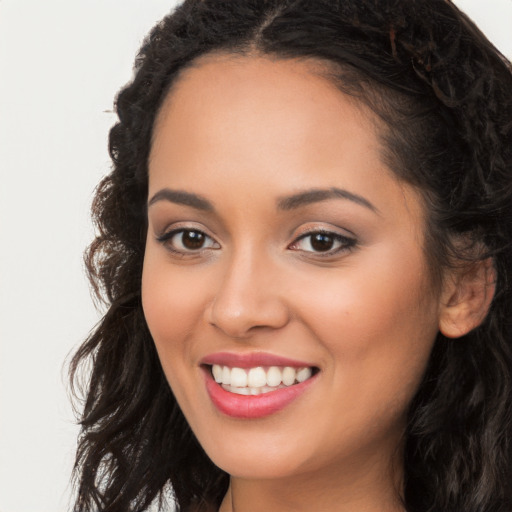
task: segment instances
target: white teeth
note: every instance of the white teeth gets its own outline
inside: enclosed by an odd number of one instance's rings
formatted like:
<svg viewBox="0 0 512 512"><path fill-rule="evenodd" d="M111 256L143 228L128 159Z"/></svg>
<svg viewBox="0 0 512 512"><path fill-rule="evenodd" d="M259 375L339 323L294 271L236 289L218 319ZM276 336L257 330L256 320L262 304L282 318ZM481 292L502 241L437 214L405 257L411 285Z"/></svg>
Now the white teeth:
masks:
<svg viewBox="0 0 512 512"><path fill-rule="evenodd" d="M301 368L272 366L265 370L263 367L256 367L248 369L218 365L214 364L211 371L215 382L222 385L225 389L234 393L245 395L256 395L269 392L284 387L303 382L312 376L312 368L308 367Z"/></svg>
<svg viewBox="0 0 512 512"><path fill-rule="evenodd" d="M311 368L301 368L297 373L297 374L296 378L299 383L303 382L311 377L312 373Z"/></svg>
<svg viewBox="0 0 512 512"><path fill-rule="evenodd" d="M281 370L277 367L273 366L272 365L267 372L266 379L266 383L268 386L275 387L282 383L282 375Z"/></svg>
<svg viewBox="0 0 512 512"><path fill-rule="evenodd" d="M248 377L247 385L252 388L262 387L267 384L267 379L265 371L261 366L256 368L252 368L249 370Z"/></svg>
<svg viewBox="0 0 512 512"><path fill-rule="evenodd" d="M282 379L284 384L288 386L293 384L295 381L296 377L296 373L297 373L295 369L291 367L285 367L283 371L283 377Z"/></svg>
<svg viewBox="0 0 512 512"><path fill-rule="evenodd" d="M222 368L222 383L228 385L232 384L231 383L231 370L229 367L225 366L223 367ZM218 365L213 365L216 366Z"/></svg>
<svg viewBox="0 0 512 512"><path fill-rule="evenodd" d="M259 388L251 388L247 387L243 388L234 387L229 385L221 385L224 389L235 394L247 395L251 395L255 396L261 394L267 393L271 391L275 391L277 389L281 389L287 386L282 385L275 387L264 386Z"/></svg>
<svg viewBox="0 0 512 512"><path fill-rule="evenodd" d="M222 383L223 379L223 369L221 366L217 365L213 365L212 369L212 373L215 381L218 383Z"/></svg>
<svg viewBox="0 0 512 512"><path fill-rule="evenodd" d="M230 384L235 387L247 387L248 380L248 376L245 370L244 370L240 368L232 368L231 373L231 375Z"/></svg>

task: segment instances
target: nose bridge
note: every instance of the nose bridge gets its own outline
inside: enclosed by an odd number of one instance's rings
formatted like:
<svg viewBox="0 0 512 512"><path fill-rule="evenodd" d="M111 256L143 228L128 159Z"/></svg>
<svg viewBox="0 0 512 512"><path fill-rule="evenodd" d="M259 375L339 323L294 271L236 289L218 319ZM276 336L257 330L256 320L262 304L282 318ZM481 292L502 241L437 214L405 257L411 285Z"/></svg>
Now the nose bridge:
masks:
<svg viewBox="0 0 512 512"><path fill-rule="evenodd" d="M257 251L249 245L233 251L225 260L222 274L219 279L218 287L208 312L208 321L231 337L242 338L248 336L257 328L271 328L276 329L285 325L288 320L288 313L285 299L280 294L281 288L279 284L279 272L274 258L264 251Z"/></svg>

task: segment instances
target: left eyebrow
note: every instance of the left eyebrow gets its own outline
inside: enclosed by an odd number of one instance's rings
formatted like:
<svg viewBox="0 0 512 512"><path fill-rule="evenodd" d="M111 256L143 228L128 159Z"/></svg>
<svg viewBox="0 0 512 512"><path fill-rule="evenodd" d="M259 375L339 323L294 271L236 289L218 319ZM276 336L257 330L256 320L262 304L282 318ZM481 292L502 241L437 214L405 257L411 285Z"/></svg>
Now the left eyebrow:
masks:
<svg viewBox="0 0 512 512"><path fill-rule="evenodd" d="M328 189L311 189L291 195L279 198L277 202L278 209L283 210L291 210L314 203L332 199L342 199L351 201L370 210L375 213L379 213L379 210L369 201L365 198L359 195L340 188L333 187Z"/></svg>

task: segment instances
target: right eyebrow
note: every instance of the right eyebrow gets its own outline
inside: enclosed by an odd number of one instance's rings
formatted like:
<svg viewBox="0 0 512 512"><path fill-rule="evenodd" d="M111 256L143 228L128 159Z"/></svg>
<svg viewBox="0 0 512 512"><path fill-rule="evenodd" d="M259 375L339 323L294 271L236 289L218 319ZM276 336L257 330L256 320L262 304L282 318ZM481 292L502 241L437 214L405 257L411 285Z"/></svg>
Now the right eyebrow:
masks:
<svg viewBox="0 0 512 512"><path fill-rule="evenodd" d="M168 188L164 188L154 194L148 202L148 208L160 201L166 201L178 204L189 206L196 209L204 211L214 211L214 207L212 203L202 196L180 190L173 190Z"/></svg>
<svg viewBox="0 0 512 512"><path fill-rule="evenodd" d="M309 189L289 196L281 197L278 201L278 208L282 210L291 210L314 203L332 199L342 199L351 201L370 210L375 213L379 214L379 210L368 200L362 196L348 191L344 189L340 189L336 187L325 189Z"/></svg>

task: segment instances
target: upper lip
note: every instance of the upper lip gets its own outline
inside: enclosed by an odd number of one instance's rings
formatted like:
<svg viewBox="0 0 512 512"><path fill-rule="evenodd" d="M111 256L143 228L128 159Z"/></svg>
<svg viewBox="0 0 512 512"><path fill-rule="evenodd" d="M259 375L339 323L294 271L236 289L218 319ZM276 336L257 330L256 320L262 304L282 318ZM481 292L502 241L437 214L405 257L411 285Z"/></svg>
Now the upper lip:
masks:
<svg viewBox="0 0 512 512"><path fill-rule="evenodd" d="M313 367L311 363L296 360L285 357L263 352L243 353L219 352L208 355L201 359L200 364L205 365L219 365L232 367L245 368L279 366L285 367L286 366L298 368Z"/></svg>

